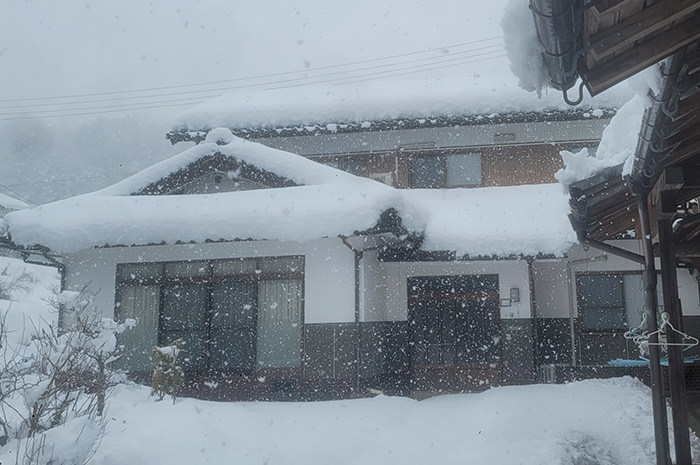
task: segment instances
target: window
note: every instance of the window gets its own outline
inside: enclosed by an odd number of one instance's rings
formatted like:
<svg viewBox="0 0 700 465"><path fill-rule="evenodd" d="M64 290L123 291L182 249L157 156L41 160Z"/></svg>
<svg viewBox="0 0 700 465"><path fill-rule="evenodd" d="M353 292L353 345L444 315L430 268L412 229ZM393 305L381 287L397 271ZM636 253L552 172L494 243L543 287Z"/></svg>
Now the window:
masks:
<svg viewBox="0 0 700 465"><path fill-rule="evenodd" d="M592 331L623 331L640 325L645 306L643 278L640 273L616 274L579 274L577 278L579 314L582 329ZM658 286L658 303L664 302L660 286Z"/></svg>
<svg viewBox="0 0 700 465"><path fill-rule="evenodd" d="M409 169L410 173L410 184L412 188L434 188L480 186L482 182L481 155L477 153L469 153L465 154L443 155L427 155L415 156L410 159Z"/></svg>
<svg viewBox="0 0 700 465"><path fill-rule="evenodd" d="M481 159L480 154L472 153L468 154L462 154L446 156L447 172L447 187L473 186L477 186L481 184Z"/></svg>
<svg viewBox="0 0 700 465"><path fill-rule="evenodd" d="M183 367L188 372L233 373L249 373L262 368L290 368L300 366L301 354L303 291L303 257L279 257L271 258L132 264L120 264L117 268L116 318L120 320L133 317L138 323L134 330L125 332L121 341L130 349L123 366L131 371L150 370L150 352L153 346L169 344L178 339L184 340Z"/></svg>

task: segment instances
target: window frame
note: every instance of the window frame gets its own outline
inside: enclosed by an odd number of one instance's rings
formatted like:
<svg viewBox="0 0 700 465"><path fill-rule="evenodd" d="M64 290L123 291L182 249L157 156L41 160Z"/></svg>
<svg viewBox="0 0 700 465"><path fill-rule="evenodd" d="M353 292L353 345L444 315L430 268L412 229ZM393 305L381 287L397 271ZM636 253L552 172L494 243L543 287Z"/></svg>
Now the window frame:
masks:
<svg viewBox="0 0 700 465"><path fill-rule="evenodd" d="M115 272L115 288L114 317L117 322L121 320L119 304L121 299L120 292L124 286L159 286L159 295L157 313L157 344L163 346L165 333L163 323L164 287L182 284L196 284L205 286L204 310L204 334L203 347L207 360L189 372L194 375L248 375L255 374L275 378L302 374L304 362L305 285L305 257L301 255L282 255L276 256L185 260L175 260L151 262L125 262L117 264ZM236 371L212 370L212 356L210 351L213 331L213 301L212 294L215 285L229 282L255 282L255 294L256 304L254 325L255 329L253 350L255 357L252 370L246 372ZM299 320L300 330L299 364L291 367L259 367L257 363L257 351L259 282L277 280L294 280L300 282L300 299ZM170 264L199 264L206 268L205 272L198 276L166 276L166 266ZM152 265L159 270L158 276L138 277L122 277L119 269L131 265L145 265ZM253 272L237 272L216 274L214 268L216 263L235 262L254 262ZM264 262L272 263L276 260L286 259L299 260L298 270L288 271L265 271Z"/></svg>
<svg viewBox="0 0 700 465"><path fill-rule="evenodd" d="M408 158L408 184L411 189L440 189L483 187L483 153L480 151L446 151L444 152L420 153L411 154ZM471 156L478 157L479 172L478 175L478 182L461 184L449 184L449 164L448 159L457 156ZM416 159L437 159L442 170L441 179L439 185L430 187L416 187L413 164Z"/></svg>
<svg viewBox="0 0 700 465"><path fill-rule="evenodd" d="M580 271L575 273L576 293L576 304L578 325L581 332L590 333L623 333L630 329L628 302L625 292L625 277L633 275L639 276L643 283L643 272L635 270L627 270L623 271ZM600 275L611 276L617 276L620 280L622 284L622 300L623 306L624 328L598 329L588 328L583 325L582 315L583 307L581 304L582 300L581 287L578 280L582 276L602 276ZM663 310L663 291L660 284L657 288L657 308L659 315ZM656 273L660 283L660 272Z"/></svg>

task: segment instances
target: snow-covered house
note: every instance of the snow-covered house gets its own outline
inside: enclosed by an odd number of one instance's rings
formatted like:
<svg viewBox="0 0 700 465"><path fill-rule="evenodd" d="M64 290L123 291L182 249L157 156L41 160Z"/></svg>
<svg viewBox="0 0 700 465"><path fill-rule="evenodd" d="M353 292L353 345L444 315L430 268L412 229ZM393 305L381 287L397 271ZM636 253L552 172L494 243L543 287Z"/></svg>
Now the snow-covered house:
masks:
<svg viewBox="0 0 700 465"><path fill-rule="evenodd" d="M571 166L604 158L620 144L636 144L639 128L609 127L607 141L597 147L614 111L635 96L632 86L622 84L592 98L584 93L579 107L571 108L556 91L535 96L496 76L454 82L441 80L425 85L391 83L315 89L302 89L230 94L191 108L178 118L168 136L173 141L199 141L211 127L225 126L241 137L301 154L318 161L401 188L437 188L522 185L552 182L558 176L566 185ZM639 263L622 260L610 253L573 247L563 259L531 264L536 297L533 309L534 360L541 379L563 380L608 372L610 359L637 359L638 347L623 337L624 332L640 324L639 302L633 301L633 289L641 286L643 268ZM680 273L686 307L700 314L695 283L688 274ZM612 293L608 305L620 309L612 321L605 321L594 294L599 289ZM617 245L640 255L640 245L632 234L619 234ZM493 215L507 215L511 206L506 203L495 206ZM618 119L628 121L630 113L638 112L639 106L625 109ZM532 11L522 7L525 22L532 23ZM557 175L567 161L569 168ZM541 47L531 47L540 54ZM534 32L527 37L535 41Z"/></svg>
<svg viewBox="0 0 700 465"><path fill-rule="evenodd" d="M535 380L538 354L537 309L555 301L560 290L536 294L562 278L551 271L553 262L560 265L574 238L566 219L567 203L560 187L552 184L468 189L400 190L287 153L233 137L227 129L216 129L201 144L100 191L9 214L4 220L10 239L20 247L45 249L61 257L65 290L87 289L106 316L138 319L138 326L124 337L132 350L122 362L135 375L149 373L151 347L185 339L184 363L192 386L202 396L272 398L349 395L370 386L396 390L480 389L494 384L525 383ZM564 324L564 352L571 346Z"/></svg>

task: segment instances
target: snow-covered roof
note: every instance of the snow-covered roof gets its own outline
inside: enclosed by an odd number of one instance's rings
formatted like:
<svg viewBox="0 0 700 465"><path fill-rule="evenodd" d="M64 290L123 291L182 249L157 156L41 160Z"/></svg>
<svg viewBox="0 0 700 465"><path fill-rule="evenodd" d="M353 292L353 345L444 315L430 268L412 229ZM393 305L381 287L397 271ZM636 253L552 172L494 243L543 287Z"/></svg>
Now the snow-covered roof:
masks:
<svg viewBox="0 0 700 465"><path fill-rule="evenodd" d="M373 122L410 118L444 118L477 115L495 116L514 113L571 111L558 92L544 93L540 98L535 94L519 88L513 76L475 75L457 79L447 78L424 80L381 82L374 81L324 87L320 86L230 93L207 101L188 109L175 120L172 126L173 131L188 131L205 130L220 126L234 129L264 127L270 128L301 127L317 125L323 128L330 124L358 123L369 128ZM593 98L587 97L581 107L586 109L617 108L626 102L633 94L626 85L621 85Z"/></svg>
<svg viewBox="0 0 700 465"><path fill-rule="evenodd" d="M390 209L396 210L408 230L424 236L423 250L451 250L461 255L563 254L574 241L573 232L566 219L567 200L557 184L490 188L438 190L401 190L312 162L306 158L235 138L226 130L216 129L209 138L223 140L224 146L212 142L195 147L103 190L8 214L4 220L12 240L21 246L43 245L59 253L70 253L93 247L229 240L258 240L307 241L365 231L376 225L382 213ZM199 157L212 152L221 152L294 180L300 186L196 195L129 195L142 187L187 166Z"/></svg>
<svg viewBox="0 0 700 465"><path fill-rule="evenodd" d="M415 222L403 221L409 228L422 232L424 236L422 250L437 251L455 251L458 255L479 256L537 255L538 253L560 255L567 251L576 240L567 217L569 209L567 198L558 184L540 184L516 186L479 188L400 190L402 200L409 213L402 217L414 218Z"/></svg>
<svg viewBox="0 0 700 465"><path fill-rule="evenodd" d="M27 203L14 197L4 194L0 192L0 207L9 210L18 210L31 207L28 203Z"/></svg>
<svg viewBox="0 0 700 465"><path fill-rule="evenodd" d="M565 167L555 175L556 179L565 186L592 177L608 168L623 165L622 176L629 174L635 157L645 111L652 104L648 95L650 90L658 91L660 72L658 66L653 66L629 80L630 87L635 89L635 93L617 112L603 132L599 146L594 156L585 149L577 153L573 153L566 151L561 152Z"/></svg>
<svg viewBox="0 0 700 465"><path fill-rule="evenodd" d="M221 128L210 131L204 142L181 153L153 165L115 184L93 193L102 196L118 196L135 194L146 187L183 169L206 157L219 154L247 163L290 180L299 185L328 183L356 178L350 174L312 161L304 157L250 142L232 135L228 129Z"/></svg>

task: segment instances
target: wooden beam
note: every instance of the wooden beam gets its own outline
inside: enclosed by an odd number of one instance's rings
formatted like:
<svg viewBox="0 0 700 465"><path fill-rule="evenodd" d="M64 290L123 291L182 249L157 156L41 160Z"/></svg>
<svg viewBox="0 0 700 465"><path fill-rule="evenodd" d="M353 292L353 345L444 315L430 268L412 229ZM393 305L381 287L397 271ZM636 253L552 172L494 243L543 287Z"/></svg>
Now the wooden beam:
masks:
<svg viewBox="0 0 700 465"><path fill-rule="evenodd" d="M684 119L693 115L697 115L700 109L700 90L697 90L690 95L683 99L678 102L678 112L671 117L674 122ZM700 121L697 123L700 124Z"/></svg>
<svg viewBox="0 0 700 465"><path fill-rule="evenodd" d="M696 0L665 0L648 7L616 24L593 35L589 39L589 43L594 44L602 41L602 44L591 51L597 60L610 56L638 40L663 29L672 23L700 9L700 3Z"/></svg>
<svg viewBox="0 0 700 465"><path fill-rule="evenodd" d="M587 87L591 95L596 95L653 64L668 56L680 48L700 38L700 16L696 15L682 23L642 43L635 46L630 50L615 57L611 60L588 71L583 73L587 82Z"/></svg>
<svg viewBox="0 0 700 465"><path fill-rule="evenodd" d="M596 218L590 218L588 227L589 237L598 240L606 240L614 237L628 230L636 229L638 222L637 214L632 205L632 209L624 208Z"/></svg>
<svg viewBox="0 0 700 465"><path fill-rule="evenodd" d="M682 139L682 145L672 155L670 162L674 164L678 164L697 157L700 162L700 130L698 132L685 139Z"/></svg>
<svg viewBox="0 0 700 465"><path fill-rule="evenodd" d="M682 188L685 182L685 177L683 168L679 166L671 166L664 169L652 189L649 196L650 206L650 215L654 220L658 221L671 218L675 215L677 206L676 201L676 192Z"/></svg>
<svg viewBox="0 0 700 465"><path fill-rule="evenodd" d="M648 197L648 207L650 219L650 225L652 236L655 242L658 232L657 226L661 222L667 220L671 220L675 215L677 211L677 193L683 186L685 180L683 168L678 166L671 166L664 169L652 188Z"/></svg>

